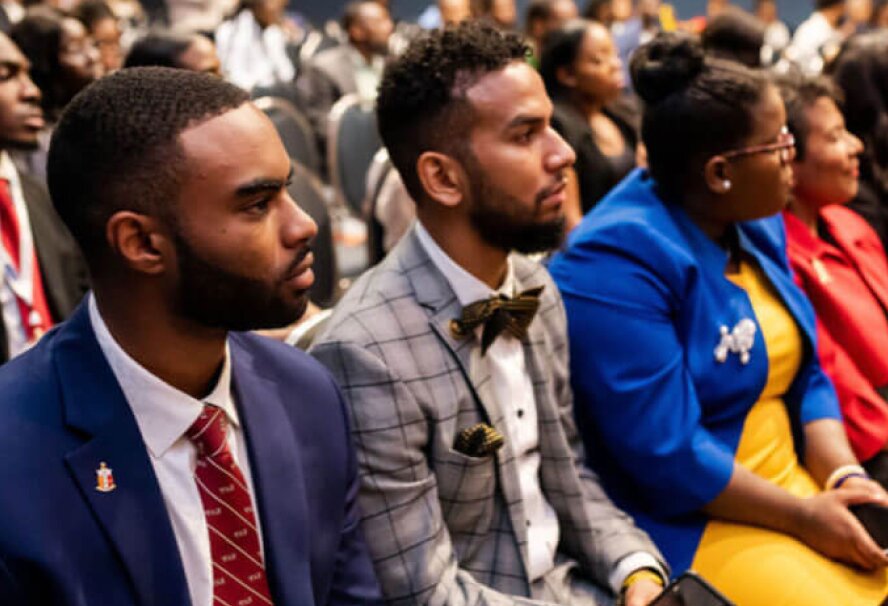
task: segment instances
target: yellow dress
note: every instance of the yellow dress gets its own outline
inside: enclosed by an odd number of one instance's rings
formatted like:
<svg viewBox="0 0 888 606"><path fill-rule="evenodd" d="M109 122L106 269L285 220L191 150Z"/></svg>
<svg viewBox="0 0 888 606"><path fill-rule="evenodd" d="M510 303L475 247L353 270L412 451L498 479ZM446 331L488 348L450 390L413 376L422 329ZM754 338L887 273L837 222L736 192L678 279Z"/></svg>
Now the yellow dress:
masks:
<svg viewBox="0 0 888 606"><path fill-rule="evenodd" d="M865 573L826 558L790 536L765 529L714 520L707 524L691 566L740 606L879 606L888 596L888 571ZM762 332L768 354L769 370L766 386L746 418L736 456L736 462L801 498L813 495L821 490L796 458L789 416L782 400L801 364L803 341L797 325L757 265L743 262L738 273L729 275L729 279L745 290L750 299Z"/></svg>

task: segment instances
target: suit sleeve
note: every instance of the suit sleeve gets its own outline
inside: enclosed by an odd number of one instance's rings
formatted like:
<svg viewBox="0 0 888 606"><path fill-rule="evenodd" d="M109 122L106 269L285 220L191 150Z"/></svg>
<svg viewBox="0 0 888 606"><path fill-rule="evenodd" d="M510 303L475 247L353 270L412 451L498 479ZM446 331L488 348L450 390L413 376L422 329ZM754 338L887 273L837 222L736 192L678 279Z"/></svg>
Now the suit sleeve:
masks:
<svg viewBox="0 0 888 606"><path fill-rule="evenodd" d="M350 413L360 481L359 501L362 514L361 526L387 603L397 605L422 604L432 606L504 606L511 605L544 606L543 603L504 595L480 583L467 571L460 568L441 511L434 472L429 466L425 450L428 433L425 418L410 390L387 367L380 359L364 348L349 343L329 342L312 349L311 353L330 369L342 389Z"/></svg>
<svg viewBox="0 0 888 606"><path fill-rule="evenodd" d="M637 259L615 248L595 247L570 252L581 257L553 264L552 269L556 276L566 275L559 283L568 314L572 381L578 415L586 421L584 430L602 443L604 449L648 508L663 516L697 511L723 491L733 474L734 454L702 425L701 405L685 360L686 352L673 323L673 310L679 299L657 274ZM582 275L575 280L567 274L578 275L576 265L582 266Z"/></svg>
<svg viewBox="0 0 888 606"><path fill-rule="evenodd" d="M382 604L379 586L361 530L358 503L359 484L356 461L353 448L349 448L348 467L349 484L346 498L344 518L340 545L336 558L328 606L336 606ZM338 388L334 387L339 397L344 416L347 420L344 403ZM346 443L350 444L351 440L347 430Z"/></svg>

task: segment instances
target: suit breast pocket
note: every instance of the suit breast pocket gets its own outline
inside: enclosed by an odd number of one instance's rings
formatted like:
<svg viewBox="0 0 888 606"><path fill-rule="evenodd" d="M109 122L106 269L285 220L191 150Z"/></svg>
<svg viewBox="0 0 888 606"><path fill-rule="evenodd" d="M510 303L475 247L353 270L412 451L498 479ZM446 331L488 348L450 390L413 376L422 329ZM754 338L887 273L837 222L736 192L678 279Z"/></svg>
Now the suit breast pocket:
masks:
<svg viewBox="0 0 888 606"><path fill-rule="evenodd" d="M450 533L454 540L458 540L455 535L464 534L475 535L484 534L490 526L494 505L494 494L496 487L496 462L495 455L483 457L471 457L451 449L434 456L434 467L442 511Z"/></svg>

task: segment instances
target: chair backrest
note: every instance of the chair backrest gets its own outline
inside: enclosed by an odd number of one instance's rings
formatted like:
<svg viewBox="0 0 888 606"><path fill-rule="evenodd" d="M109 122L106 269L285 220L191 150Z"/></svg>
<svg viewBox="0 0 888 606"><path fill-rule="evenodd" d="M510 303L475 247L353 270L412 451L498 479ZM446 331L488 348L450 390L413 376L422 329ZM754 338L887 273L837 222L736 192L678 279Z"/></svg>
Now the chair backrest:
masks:
<svg viewBox="0 0 888 606"><path fill-rule="evenodd" d="M375 154L382 145L377 129L375 112L373 108L361 104L357 95L346 95L334 104L328 119L328 165L332 184L338 200L359 216L366 189L366 175Z"/></svg>
<svg viewBox="0 0 888 606"><path fill-rule="evenodd" d="M308 120L296 106L288 100L278 97L267 96L254 99L255 105L267 115L274 125L279 134L290 157L313 174L317 175L320 171L320 157L315 136Z"/></svg>
<svg viewBox="0 0 888 606"><path fill-rule="evenodd" d="M389 172L394 169L391 161L385 148L381 148L375 155L368 170L365 200L363 204L363 215L368 227L367 249L369 266L373 266L383 259L385 255L384 243L384 228L376 216L376 209L380 193L384 185Z"/></svg>
<svg viewBox="0 0 888 606"><path fill-rule="evenodd" d="M333 236L333 225L321 184L314 175L297 166L287 192L296 202L317 224L318 232L312 247L314 258L313 270L315 281L309 292L310 300L320 307L328 307L334 304L337 297L338 275L337 262Z"/></svg>

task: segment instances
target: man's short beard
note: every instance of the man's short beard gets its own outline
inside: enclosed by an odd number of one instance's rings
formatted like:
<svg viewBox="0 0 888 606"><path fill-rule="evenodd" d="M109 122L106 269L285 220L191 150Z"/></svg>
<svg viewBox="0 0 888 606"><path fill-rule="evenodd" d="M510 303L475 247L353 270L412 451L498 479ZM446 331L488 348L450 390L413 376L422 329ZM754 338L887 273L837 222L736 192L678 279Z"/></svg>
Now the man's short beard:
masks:
<svg viewBox="0 0 888 606"><path fill-rule="evenodd" d="M173 234L177 252L179 277L177 304L179 313L200 325L234 331L243 331L284 327L295 322L304 314L308 301L307 292L302 292L294 302L288 301L281 294L285 274L272 284L259 280L235 274L203 259L193 249L175 225L171 230ZM301 262L308 250L296 262Z"/></svg>
<svg viewBox="0 0 888 606"><path fill-rule="evenodd" d="M469 218L482 239L490 245L505 251L516 251L527 254L551 251L561 246L563 240L565 220L563 216L544 222L536 222L533 217L548 193L538 192L535 197L533 210L529 211L524 208L526 203L493 187L471 150L465 150L461 155L463 159L463 165L468 175L471 189L471 208ZM526 212L527 217L520 216Z"/></svg>
<svg viewBox="0 0 888 606"><path fill-rule="evenodd" d="M39 141L36 137L32 140L24 141L23 140L11 139L0 137L0 149L14 151L35 151L39 149Z"/></svg>

